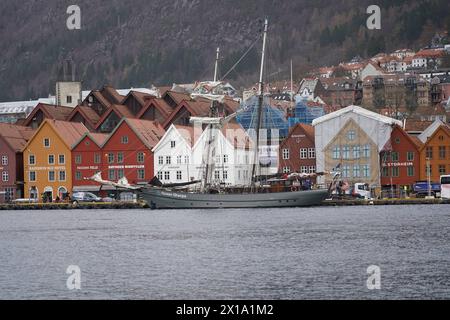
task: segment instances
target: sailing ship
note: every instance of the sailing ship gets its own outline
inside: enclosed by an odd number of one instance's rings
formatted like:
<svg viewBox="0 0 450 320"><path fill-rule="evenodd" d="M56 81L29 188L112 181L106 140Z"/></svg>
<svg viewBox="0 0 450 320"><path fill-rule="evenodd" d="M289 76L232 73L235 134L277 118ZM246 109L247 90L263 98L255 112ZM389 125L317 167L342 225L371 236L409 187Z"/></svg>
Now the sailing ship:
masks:
<svg viewBox="0 0 450 320"><path fill-rule="evenodd" d="M221 97L208 94L207 98L212 100L209 117L191 117L190 122L202 125L206 125L208 132L207 142L205 146L204 158L204 172L201 180L189 183L164 185L155 178L148 185L139 187L137 191L141 199L145 200L152 209L221 208L259 208L316 206L328 197L329 193L327 189L306 190L296 187L289 190L270 188L263 184L260 169L258 174L258 167L263 166L259 155L260 149L260 132L262 120L262 112L264 96L264 85L263 81L265 52L268 27L268 22L266 18L264 27L258 98L258 106L256 112L256 122L254 154L251 173L251 186L246 190L230 189L222 188L213 183L213 176L215 163L216 151L217 132L227 123L233 119L240 112L227 116L219 116L216 106L217 102L221 101ZM217 52L213 84L217 82L219 48ZM191 184L200 184L199 190L182 189ZM129 188L126 183L121 183L117 186L125 189ZM102 183L100 176L94 176L92 180ZM283 179L274 179L271 181L279 181ZM135 188L130 185L130 189Z"/></svg>

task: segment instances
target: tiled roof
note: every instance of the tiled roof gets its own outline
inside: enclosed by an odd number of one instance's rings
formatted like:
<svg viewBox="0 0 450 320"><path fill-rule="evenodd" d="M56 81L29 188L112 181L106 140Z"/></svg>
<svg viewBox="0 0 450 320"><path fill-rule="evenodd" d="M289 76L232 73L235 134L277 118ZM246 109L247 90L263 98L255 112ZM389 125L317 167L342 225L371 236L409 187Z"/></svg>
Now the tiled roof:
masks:
<svg viewBox="0 0 450 320"><path fill-rule="evenodd" d="M79 141L82 136L89 131L82 123L71 122L56 120L46 120L47 123L52 126L63 141L71 148L75 143Z"/></svg>
<svg viewBox="0 0 450 320"><path fill-rule="evenodd" d="M158 122L145 120L135 119L124 119L132 129L141 139L143 143L145 143L148 148L151 149L156 146L156 145L164 135L165 131L164 129Z"/></svg>
<svg viewBox="0 0 450 320"><path fill-rule="evenodd" d="M100 118L100 116L90 107L83 105L78 105L78 106L74 108L70 115L67 118L68 121L71 121L76 114L79 113L83 116L83 118L87 121L94 127L98 122Z"/></svg>
<svg viewBox="0 0 450 320"><path fill-rule="evenodd" d="M135 118L135 115L129 110L127 106L114 104L115 105L111 105L98 121L96 127L99 128L112 112L116 113L120 119L125 118Z"/></svg>
<svg viewBox="0 0 450 320"><path fill-rule="evenodd" d="M16 152L20 152L24 147L33 134L34 130L30 128L11 124L4 123L0 123L0 137L2 137L11 148L13 150Z"/></svg>
<svg viewBox="0 0 450 320"><path fill-rule="evenodd" d="M29 125L38 111L42 111L44 113L45 117L45 118L59 120L66 120L69 116L73 110L73 108L53 105L43 104L44 103L39 103L26 119L24 123L25 125Z"/></svg>

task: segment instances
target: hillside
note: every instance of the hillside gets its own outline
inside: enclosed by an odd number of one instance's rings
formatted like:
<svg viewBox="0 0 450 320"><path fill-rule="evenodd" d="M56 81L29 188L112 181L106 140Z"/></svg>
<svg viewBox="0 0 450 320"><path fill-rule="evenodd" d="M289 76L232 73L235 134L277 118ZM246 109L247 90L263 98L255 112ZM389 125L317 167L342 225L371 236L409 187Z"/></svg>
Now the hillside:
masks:
<svg viewBox="0 0 450 320"><path fill-rule="evenodd" d="M98 87L106 83L119 87L161 85L186 82L211 77L213 72L214 50L219 45L222 49L221 70L223 74L257 38L262 18L268 16L271 24L268 55L267 74L274 78L287 78L289 61L293 59L297 76L314 66L334 64L357 55L366 56L402 47L418 48L427 44L437 30L450 30L450 3L446 0L413 1L409 0L382 0L377 2L382 8L382 31L369 31L366 27L366 8L373 2L368 0L229 0L225 1L211 0L137 0L123 1L81 0L77 1L82 13L82 30L70 31L66 28L66 8L74 2L65 0L2 0L0 4L1 19L0 26L0 101L35 98L53 92L58 68L63 58L71 54L77 65L77 73L82 80L85 88ZM257 76L259 47L256 47L228 78L234 81L238 86L255 82Z"/></svg>

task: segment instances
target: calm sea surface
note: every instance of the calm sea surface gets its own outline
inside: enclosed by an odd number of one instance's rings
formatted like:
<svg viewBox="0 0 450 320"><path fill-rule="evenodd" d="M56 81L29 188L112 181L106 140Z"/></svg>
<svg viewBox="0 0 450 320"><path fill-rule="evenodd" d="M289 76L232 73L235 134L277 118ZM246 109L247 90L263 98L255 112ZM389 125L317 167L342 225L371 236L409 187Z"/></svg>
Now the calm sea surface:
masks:
<svg viewBox="0 0 450 320"><path fill-rule="evenodd" d="M186 210L164 211L137 210L119 211L100 210L46 211L0 211L0 299L295 299L361 299L450 298L450 205L432 206L408 206L243 210ZM81 290L70 291L66 285L68 265L78 265L81 270ZM381 267L381 290L367 290L367 268L372 265Z"/></svg>

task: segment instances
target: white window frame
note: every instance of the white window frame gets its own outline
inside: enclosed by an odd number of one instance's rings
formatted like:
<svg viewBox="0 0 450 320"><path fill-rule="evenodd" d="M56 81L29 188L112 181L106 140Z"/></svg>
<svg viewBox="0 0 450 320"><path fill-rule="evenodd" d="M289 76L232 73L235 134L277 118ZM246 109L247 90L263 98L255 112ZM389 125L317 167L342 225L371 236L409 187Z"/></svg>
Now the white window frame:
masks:
<svg viewBox="0 0 450 320"><path fill-rule="evenodd" d="M44 148L50 148L51 146L50 138L43 138L43 144ZM46 141L48 141L48 146L46 146Z"/></svg>
<svg viewBox="0 0 450 320"><path fill-rule="evenodd" d="M35 182L37 178L36 171L29 171L28 178L30 179L27 179L31 182ZM32 173L34 175L34 179L31 178Z"/></svg>
<svg viewBox="0 0 450 320"><path fill-rule="evenodd" d="M9 162L8 156L7 155L3 155L2 158L2 164L3 166L7 166Z"/></svg>
<svg viewBox="0 0 450 320"><path fill-rule="evenodd" d="M308 157L308 148L301 148L300 151L300 159L307 159Z"/></svg>
<svg viewBox="0 0 450 320"><path fill-rule="evenodd" d="M61 164L65 164L65 155L63 154L59 154L58 157L58 163ZM63 161L60 161L61 159L62 156Z"/></svg>
<svg viewBox="0 0 450 320"><path fill-rule="evenodd" d="M289 160L290 158L290 150L286 148L282 150L282 156L283 160Z"/></svg>
<svg viewBox="0 0 450 320"><path fill-rule="evenodd" d="M58 171L58 180L62 182L65 182L67 178L67 174L65 170L62 170ZM61 179L61 173L64 173L64 179Z"/></svg>
<svg viewBox="0 0 450 320"><path fill-rule="evenodd" d="M34 154L30 154L28 158L28 164L31 165L35 165L36 163L36 156ZM33 163L31 162L31 158L33 158Z"/></svg>
<svg viewBox="0 0 450 320"><path fill-rule="evenodd" d="M308 158L311 159L315 159L316 157L316 153L315 148L308 148Z"/></svg>
<svg viewBox="0 0 450 320"><path fill-rule="evenodd" d="M9 182L9 175L8 171L3 171L2 174L2 181L5 182Z"/></svg>
<svg viewBox="0 0 450 320"><path fill-rule="evenodd" d="M48 181L51 182L55 182L56 180L56 172L54 170L50 170L47 175L48 177ZM50 174L51 173L53 173L53 179L51 179Z"/></svg>

